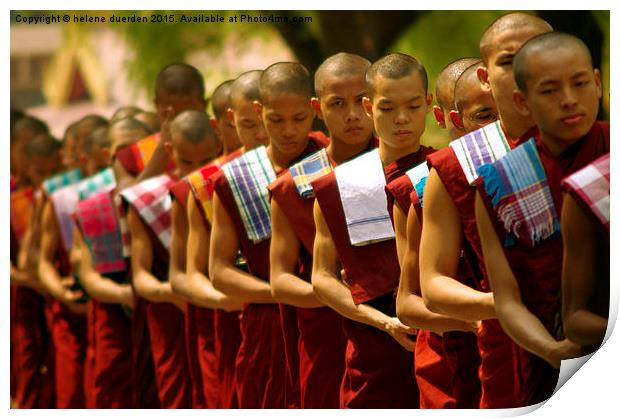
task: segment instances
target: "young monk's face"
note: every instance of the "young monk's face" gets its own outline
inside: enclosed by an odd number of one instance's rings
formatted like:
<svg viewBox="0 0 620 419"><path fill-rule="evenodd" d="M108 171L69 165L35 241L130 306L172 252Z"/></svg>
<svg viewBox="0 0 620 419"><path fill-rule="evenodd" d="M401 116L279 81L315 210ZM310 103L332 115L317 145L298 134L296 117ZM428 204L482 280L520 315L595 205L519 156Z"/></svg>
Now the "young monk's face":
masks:
<svg viewBox="0 0 620 419"><path fill-rule="evenodd" d="M478 80L474 72L471 76L467 76L467 80L462 80L461 84L457 90L458 97L455 98L459 106L459 112L465 133L474 131L498 119L498 114L495 102L492 95L489 91L483 89Z"/></svg>
<svg viewBox="0 0 620 419"><path fill-rule="evenodd" d="M586 52L579 48L567 45L556 49L552 52L532 53L528 59L527 91L525 95L527 107L539 128L543 137L564 144L572 144L588 133L597 117L601 92L601 85L600 74L598 70L594 70Z"/></svg>
<svg viewBox="0 0 620 419"><path fill-rule="evenodd" d="M30 164L28 168L28 176L32 185L36 188L40 186L45 179L57 173L61 167L61 162L58 153L56 153L51 156L45 156L34 154L29 158Z"/></svg>
<svg viewBox="0 0 620 419"><path fill-rule="evenodd" d="M223 144L227 145L227 149L231 149L231 145L239 145L239 138L234 124L225 116L227 115L223 115L217 119L217 130L219 134L221 140Z"/></svg>
<svg viewBox="0 0 620 419"><path fill-rule="evenodd" d="M245 148L249 150L260 146L269 144L269 139L265 130L261 116L256 111L252 102L244 98L239 97L232 100L233 122L239 139Z"/></svg>
<svg viewBox="0 0 620 419"><path fill-rule="evenodd" d="M373 122L363 109L362 100L367 94L366 82L363 76L350 75L345 77L331 77L327 76L320 96L320 116L328 129L333 140L337 140L349 145L361 144L369 139L373 132Z"/></svg>
<svg viewBox="0 0 620 419"><path fill-rule="evenodd" d="M305 95L285 92L287 93L276 93L266 95L262 104L262 118L265 128L270 139L270 144L282 154L295 156L300 154L306 146L308 134L310 132L315 115L310 103L310 99Z"/></svg>
<svg viewBox="0 0 620 419"><path fill-rule="evenodd" d="M196 170L216 158L221 150L221 143L213 138L206 138L201 142L194 144L184 139L179 133L172 135L171 148L172 159L179 171L180 176L184 176Z"/></svg>
<svg viewBox="0 0 620 419"><path fill-rule="evenodd" d="M65 167L70 168L74 168L78 166L77 143L77 133L67 133L64 140L63 148L62 163Z"/></svg>
<svg viewBox="0 0 620 419"><path fill-rule="evenodd" d="M88 159L86 165L87 175L93 175L110 165L111 161L111 157L110 148L107 147L103 148L98 145L94 144L91 148L88 154Z"/></svg>
<svg viewBox="0 0 620 419"><path fill-rule="evenodd" d="M172 120L177 115L187 110L195 110L204 112L206 108L206 102L198 90L192 93L185 95L175 95L164 92L160 93L155 102L157 113L159 117L160 124L166 120Z"/></svg>
<svg viewBox="0 0 620 419"><path fill-rule="evenodd" d="M412 143L418 142L425 128L425 118L433 97L428 95L420 76L415 72L399 79L389 79L378 75L375 79L375 91L372 100L372 112L375 129L381 141L392 148L397 149L410 147Z"/></svg>

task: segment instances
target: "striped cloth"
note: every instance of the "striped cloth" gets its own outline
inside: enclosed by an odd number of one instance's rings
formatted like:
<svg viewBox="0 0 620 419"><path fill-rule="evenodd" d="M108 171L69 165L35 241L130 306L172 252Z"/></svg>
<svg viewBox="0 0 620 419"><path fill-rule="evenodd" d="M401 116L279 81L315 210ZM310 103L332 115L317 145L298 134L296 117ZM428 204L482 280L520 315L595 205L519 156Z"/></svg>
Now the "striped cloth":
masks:
<svg viewBox="0 0 620 419"><path fill-rule="evenodd" d="M152 157L155 150L160 140L160 133L155 133L141 140L130 145L130 149L136 162L137 167L141 173L148 162Z"/></svg>
<svg viewBox="0 0 620 419"><path fill-rule="evenodd" d="M78 188L78 183L76 183L64 187L53 192L50 198L52 203L61 235L62 243L65 250L69 251L72 245L73 239L73 232L75 225L73 218L73 215L77 207L79 201Z"/></svg>
<svg viewBox="0 0 620 419"><path fill-rule="evenodd" d="M166 250L169 250L171 235L171 213L172 201L169 193L170 187L176 182L169 176L164 174L156 177L150 178L123 190L120 194L126 202L134 207L142 219L157 237Z"/></svg>
<svg viewBox="0 0 620 419"><path fill-rule="evenodd" d="M322 176L332 172L332 167L328 157L326 149L323 148L317 152L310 155L299 162L291 166L289 170L293 178L295 185L300 196L305 199L312 198L314 197L314 191L310 183Z"/></svg>
<svg viewBox="0 0 620 419"><path fill-rule="evenodd" d="M271 227L270 208L268 198L268 185L276 179L276 175L266 152L266 148L262 146L248 152L224 165L222 169L231 190L246 232L247 238L254 243L259 243L271 236Z"/></svg>
<svg viewBox="0 0 620 419"><path fill-rule="evenodd" d="M407 171L406 174L409 178L415 190L419 200L421 206L423 206L423 194L426 181L429 174L428 164L424 162L420 164Z"/></svg>
<svg viewBox="0 0 620 419"><path fill-rule="evenodd" d="M378 149L374 149L356 158L338 166L334 169L351 244L355 246L362 246L389 239L393 239L395 235L387 208L387 199L385 191L386 180Z"/></svg>
<svg viewBox="0 0 620 419"><path fill-rule="evenodd" d="M112 168L107 168L83 180L79 183L77 187L79 199L80 201L86 199L93 194L102 191L102 190L109 191L113 190L116 186L116 179Z"/></svg>
<svg viewBox="0 0 620 419"><path fill-rule="evenodd" d="M191 173L187 177L191 190L194 196L199 203L209 223L212 222L213 215L212 200L214 188L211 176L218 172L221 168L217 162L214 162L203 167Z"/></svg>
<svg viewBox="0 0 620 419"><path fill-rule="evenodd" d="M482 165L478 170L479 175L484 178L484 187L507 233L505 245L510 246L517 240L530 247L560 231L560 225L544 169L540 160L536 147L534 139L530 139L494 163Z"/></svg>
<svg viewBox="0 0 620 419"><path fill-rule="evenodd" d="M610 154L606 154L585 167L569 176L562 181L562 187L573 194L577 199L581 199L605 228L609 231L610 227Z"/></svg>
<svg viewBox="0 0 620 419"><path fill-rule="evenodd" d="M79 169L75 169L50 177L43 181L43 189L48 196L50 196L57 190L66 186L76 183L81 180L82 177Z"/></svg>
<svg viewBox="0 0 620 419"><path fill-rule="evenodd" d="M10 225L13 232L18 240L21 240L25 234L29 226L32 209L34 202L34 190L31 186L27 188L19 189L11 192L10 197Z"/></svg>
<svg viewBox="0 0 620 419"><path fill-rule="evenodd" d="M478 176L477 170L482 164L494 162L510 151L510 147L501 127L500 122L496 121L451 142L450 146L454 151L469 184L472 184Z"/></svg>
<svg viewBox="0 0 620 419"><path fill-rule="evenodd" d="M79 202L76 213L76 217L81 229L86 243L90 251L96 271L102 274L124 271L126 266L122 251L121 235L115 212L115 208L110 191L102 190Z"/></svg>

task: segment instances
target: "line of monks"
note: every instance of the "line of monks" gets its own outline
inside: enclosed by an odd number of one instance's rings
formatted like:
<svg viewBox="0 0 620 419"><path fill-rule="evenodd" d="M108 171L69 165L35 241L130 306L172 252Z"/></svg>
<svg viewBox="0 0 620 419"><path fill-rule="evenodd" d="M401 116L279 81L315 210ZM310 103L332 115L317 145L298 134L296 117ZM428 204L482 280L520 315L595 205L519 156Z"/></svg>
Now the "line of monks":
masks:
<svg viewBox="0 0 620 419"><path fill-rule="evenodd" d="M280 62L220 84L211 95L212 117L206 113L204 80L194 67L176 63L163 68L155 82L156 115L133 107L122 107L109 119L90 114L67 127L62 143L52 137L43 121L21 114L11 128L11 395L14 407L29 408L506 408L531 405L549 399L556 385L561 361L596 350L605 336L609 303L609 122L597 121L602 82L583 41L555 31L541 17L512 12L493 22L480 39L480 58L459 58L445 67L437 77L435 107L423 64L411 56L393 52L373 63L355 54L339 53L326 59L312 76L300 63ZM420 144L430 110L452 141L439 151ZM316 116L324 122L330 136L311 129Z"/></svg>

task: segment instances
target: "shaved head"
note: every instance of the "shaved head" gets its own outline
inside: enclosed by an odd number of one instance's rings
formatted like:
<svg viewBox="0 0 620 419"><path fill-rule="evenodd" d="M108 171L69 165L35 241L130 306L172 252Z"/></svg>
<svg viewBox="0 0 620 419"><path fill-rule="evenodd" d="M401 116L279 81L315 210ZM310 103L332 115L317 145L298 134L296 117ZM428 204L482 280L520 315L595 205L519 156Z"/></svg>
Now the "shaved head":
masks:
<svg viewBox="0 0 620 419"><path fill-rule="evenodd" d="M27 144L26 151L27 155L29 158L35 155L45 157L50 157L58 153L61 148L61 143L49 134L48 133L44 133L36 136Z"/></svg>
<svg viewBox="0 0 620 419"><path fill-rule="evenodd" d="M232 86L235 80L226 80L217 86L213 92L211 98L211 103L214 115L217 120L225 116L227 109L230 107Z"/></svg>
<svg viewBox="0 0 620 419"><path fill-rule="evenodd" d="M107 119L99 115L95 114L91 114L84 117L77 122L77 126L78 134L84 136L84 138L95 130L101 127L107 127L108 123Z"/></svg>
<svg viewBox="0 0 620 419"><path fill-rule="evenodd" d="M127 117L113 122L109 128L108 135L112 144L113 152L118 149L131 144L145 137L151 133L148 127L141 121L132 117Z"/></svg>
<svg viewBox="0 0 620 419"><path fill-rule="evenodd" d="M443 68L439 74L435 83L436 99L440 107L445 111L455 110L454 100L455 96L455 86L456 82L466 69L481 62L481 60L477 58L472 58L468 57L459 59L450 63Z"/></svg>
<svg viewBox="0 0 620 419"><path fill-rule="evenodd" d="M267 67L261 76L259 88L260 88L261 101L265 102L271 96L283 93L291 93L297 95L307 97L309 100L312 96L312 84L310 74L304 66L296 62L278 62Z"/></svg>
<svg viewBox="0 0 620 419"><path fill-rule="evenodd" d="M205 94L204 80L200 72L193 66L183 63L175 63L167 66L158 74L155 84L155 99L157 102L162 95L181 96L197 95L202 100Z"/></svg>
<svg viewBox="0 0 620 419"><path fill-rule="evenodd" d="M369 68L366 73L366 81L368 89L368 95L372 98L374 91L374 85L376 77L380 76L387 79L395 80L403 78L413 73L417 74L420 78L425 91L428 89L428 79L426 70L422 64L416 59L406 54L398 53L391 53L374 62Z"/></svg>
<svg viewBox="0 0 620 419"><path fill-rule="evenodd" d="M260 80L263 70L252 70L241 74L234 82L232 83L230 96L231 100L231 107L235 108L234 104L240 100L252 102L252 101L260 99L260 88L259 90Z"/></svg>
<svg viewBox="0 0 620 419"><path fill-rule="evenodd" d="M198 144L210 138L216 139L215 133L209 121L209 116L204 112L189 110L181 113L175 117L170 126L170 133L173 140L179 137L192 144Z"/></svg>
<svg viewBox="0 0 620 419"><path fill-rule="evenodd" d="M482 36L479 44L481 57L486 66L489 57L497 46L496 39L499 34L509 31L520 30L528 30L540 33L545 33L554 30L545 20L537 16L531 14L520 12L514 12L502 16L495 20L485 31Z"/></svg>
<svg viewBox="0 0 620 419"><path fill-rule="evenodd" d="M358 55L341 52L327 58L319 67L315 72L314 81L315 90L317 97L321 97L325 85L328 78L332 77L341 78L349 76L359 76L364 77L368 69L371 65L370 61Z"/></svg>
<svg viewBox="0 0 620 419"><path fill-rule="evenodd" d="M16 121L11 131L10 138L10 142L12 143L26 135L31 137L40 134L48 133L49 131L48 126L41 120L35 117L31 116L23 116Z"/></svg>
<svg viewBox="0 0 620 419"><path fill-rule="evenodd" d="M108 135L108 127L107 126L103 127L100 127L94 130L91 134L87 136L85 140L84 149L86 153L90 153L95 145L100 148L109 148L111 145L111 141Z"/></svg>
<svg viewBox="0 0 620 419"><path fill-rule="evenodd" d="M110 121L113 121L135 115L143 111L138 107L134 106L122 106L116 110L110 119Z"/></svg>
<svg viewBox="0 0 620 419"><path fill-rule="evenodd" d="M461 107L463 98L468 91L473 89L480 88L480 82L478 79L476 70L482 62L481 60L477 59L468 67L462 71L461 75L457 79L454 85L453 108L461 112Z"/></svg>
<svg viewBox="0 0 620 419"><path fill-rule="evenodd" d="M145 111L141 111L133 116L133 118L143 123L146 128L152 133L156 132L160 130L160 122L157 113L153 112Z"/></svg>
<svg viewBox="0 0 620 419"><path fill-rule="evenodd" d="M584 54L592 67L592 59L590 50L582 40L572 35L560 32L550 32L535 37L527 41L519 50L515 56L513 62L513 72L517 86L523 92L527 92L527 83L529 75L530 61L535 54L548 54L561 48L570 49L576 52L579 51Z"/></svg>

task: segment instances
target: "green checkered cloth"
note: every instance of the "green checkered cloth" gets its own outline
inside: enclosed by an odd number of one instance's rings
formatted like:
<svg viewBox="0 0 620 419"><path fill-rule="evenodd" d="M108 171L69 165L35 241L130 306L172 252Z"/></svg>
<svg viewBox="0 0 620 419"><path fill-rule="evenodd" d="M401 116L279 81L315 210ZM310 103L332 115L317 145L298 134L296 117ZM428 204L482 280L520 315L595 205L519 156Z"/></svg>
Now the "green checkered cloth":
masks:
<svg viewBox="0 0 620 419"><path fill-rule="evenodd" d="M110 191L116 187L116 180L112 168L107 168L83 180L78 184L77 189L80 202L81 201L100 191Z"/></svg>
<svg viewBox="0 0 620 419"><path fill-rule="evenodd" d="M79 169L74 169L51 177L44 180L43 184L43 188L48 196L51 196L53 192L59 189L76 183L82 179L81 173Z"/></svg>

